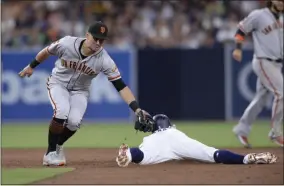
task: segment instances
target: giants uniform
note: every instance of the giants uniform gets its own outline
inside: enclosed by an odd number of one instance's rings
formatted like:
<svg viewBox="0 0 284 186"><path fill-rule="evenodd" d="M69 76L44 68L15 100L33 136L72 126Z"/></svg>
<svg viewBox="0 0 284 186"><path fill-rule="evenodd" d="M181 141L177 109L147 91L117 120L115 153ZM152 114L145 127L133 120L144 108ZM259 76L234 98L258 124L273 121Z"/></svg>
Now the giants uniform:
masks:
<svg viewBox="0 0 284 186"><path fill-rule="evenodd" d="M268 136L272 139L283 135L281 127L283 118L283 76L281 71L283 64L283 15L277 15L268 8L264 8L262 9L254 10L244 19L239 24L239 28L244 34L252 33L254 45L254 54L252 64L253 69L258 78L257 77L256 93L255 97L245 111L239 122L239 124L235 126L233 130L235 134L244 136L246 139L251 129L251 125L263 108L268 96L269 92L273 92L274 97L271 120L271 130ZM242 140L239 140L244 144Z"/></svg>
<svg viewBox="0 0 284 186"><path fill-rule="evenodd" d="M106 51L102 48L90 56L86 57L81 55L79 51L81 45L85 38L66 36L65 37L51 44L47 49L50 54L58 56L59 58L56 62L51 75L48 79L47 83L48 95L54 110L54 117L61 119L67 119L67 127L71 130L76 130L79 126L85 112L89 95L89 89L92 79L96 77L101 72L105 74L111 82L120 78L121 78L120 73L114 62Z"/></svg>
<svg viewBox="0 0 284 186"><path fill-rule="evenodd" d="M71 137L72 137L79 128L86 109L89 95L89 90L92 79L102 72L112 83L123 99L135 113L139 120L147 125L143 112L131 91L124 82L116 65L106 51L102 47L104 42L107 38L108 33L108 29L106 25L99 21L89 26L88 30L86 34L86 38L82 38L69 36L64 37L41 50L36 56L34 60L19 73L20 77L31 76L35 67L37 66L51 55L54 55L58 57L51 75L48 79L47 83L48 95L54 110L54 115L49 125L48 138L48 148L46 153L43 157L43 165L54 165L58 166L66 164L66 159L63 150L63 144Z"/></svg>

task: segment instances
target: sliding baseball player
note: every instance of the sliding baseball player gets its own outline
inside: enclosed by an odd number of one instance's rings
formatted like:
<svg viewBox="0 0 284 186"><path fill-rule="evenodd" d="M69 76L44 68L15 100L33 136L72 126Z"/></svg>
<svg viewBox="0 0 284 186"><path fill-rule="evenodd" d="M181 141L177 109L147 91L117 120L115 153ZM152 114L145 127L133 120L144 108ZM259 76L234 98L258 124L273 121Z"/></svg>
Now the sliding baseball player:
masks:
<svg viewBox="0 0 284 186"><path fill-rule="evenodd" d="M229 164L268 164L277 162L277 157L273 154L269 152L259 153L251 153L244 155L234 153L227 150L220 150L206 145L189 137L181 131L177 129L175 125L173 125L168 117L162 114L158 114L153 117L153 124L151 128L146 127L138 121L134 124L136 129L141 128L140 125L144 126L142 130L138 131L149 132L153 132L148 136L144 137L142 144L138 147L129 148L126 144L122 144L119 149L118 155L116 159L118 166L123 167L127 167L131 163L142 165L148 165L161 163L172 160L179 160L192 159L203 162Z"/></svg>

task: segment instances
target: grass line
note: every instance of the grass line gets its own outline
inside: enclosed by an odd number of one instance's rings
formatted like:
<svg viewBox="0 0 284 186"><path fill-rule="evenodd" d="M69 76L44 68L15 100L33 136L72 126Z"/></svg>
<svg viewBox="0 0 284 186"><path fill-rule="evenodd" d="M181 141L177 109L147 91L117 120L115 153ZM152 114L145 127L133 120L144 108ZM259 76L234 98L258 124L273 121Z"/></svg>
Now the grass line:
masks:
<svg viewBox="0 0 284 186"><path fill-rule="evenodd" d="M45 179L49 178L65 173L69 172L74 170L74 168L20 168L10 169L2 168L2 183L0 184L29 184Z"/></svg>

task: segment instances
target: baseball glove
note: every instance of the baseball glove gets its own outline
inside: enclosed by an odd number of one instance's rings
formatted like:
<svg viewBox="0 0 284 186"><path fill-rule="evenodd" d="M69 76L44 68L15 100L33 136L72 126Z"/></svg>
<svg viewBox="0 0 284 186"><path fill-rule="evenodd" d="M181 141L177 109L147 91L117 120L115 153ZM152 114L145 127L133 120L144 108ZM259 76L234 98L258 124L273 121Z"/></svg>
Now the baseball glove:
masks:
<svg viewBox="0 0 284 186"><path fill-rule="evenodd" d="M155 122L150 114L144 111L140 111L142 112L138 114L138 118L136 122L135 121L135 125L134 127L136 131L140 131L145 133L148 132L152 132L154 127L154 124Z"/></svg>

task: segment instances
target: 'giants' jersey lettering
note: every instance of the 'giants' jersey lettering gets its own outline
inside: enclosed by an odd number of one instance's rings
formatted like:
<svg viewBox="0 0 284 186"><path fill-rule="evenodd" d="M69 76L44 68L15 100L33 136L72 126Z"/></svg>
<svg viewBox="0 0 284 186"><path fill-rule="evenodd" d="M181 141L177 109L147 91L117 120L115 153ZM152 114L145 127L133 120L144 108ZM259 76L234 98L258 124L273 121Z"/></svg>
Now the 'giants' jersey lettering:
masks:
<svg viewBox="0 0 284 186"><path fill-rule="evenodd" d="M70 61L66 61L62 59L61 61L61 65L65 67L66 68L70 68L78 72L81 72L87 75L92 76L96 74L91 68L85 65L87 63L83 62L85 63L80 63L80 64L77 62Z"/></svg>
<svg viewBox="0 0 284 186"><path fill-rule="evenodd" d="M263 33L266 35L277 29L281 29L282 28L283 30L283 23L279 21L275 21L273 24L269 25L262 30L262 34Z"/></svg>
<svg viewBox="0 0 284 186"><path fill-rule="evenodd" d="M279 20L277 20L271 11L267 7L262 9L254 10L246 17L239 23L239 27L245 34L252 33L254 44L254 51L256 57L264 57L268 58L275 59L283 58L283 16L281 13Z"/></svg>
<svg viewBox="0 0 284 186"><path fill-rule="evenodd" d="M107 52L102 48L100 50L84 59L81 58L79 51L79 47L81 43L86 38L82 38L66 36L53 43L47 47L47 50L50 54L58 56L59 59L56 61L55 66L52 71L52 75L48 83L56 82L61 84L68 89L79 90L84 90L89 89L91 84L91 80L97 76L100 72L104 73L110 81L114 81L122 77L115 63L111 58Z"/></svg>

